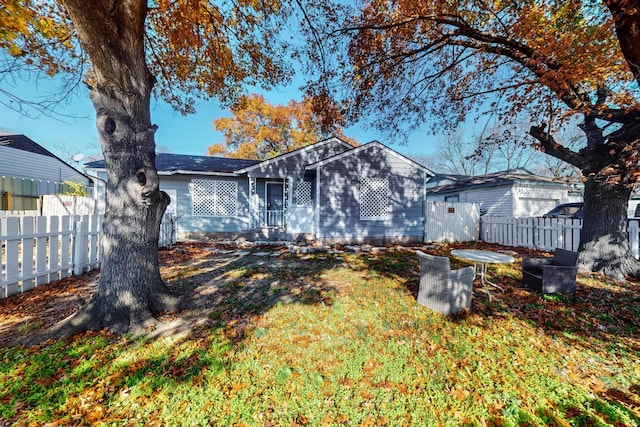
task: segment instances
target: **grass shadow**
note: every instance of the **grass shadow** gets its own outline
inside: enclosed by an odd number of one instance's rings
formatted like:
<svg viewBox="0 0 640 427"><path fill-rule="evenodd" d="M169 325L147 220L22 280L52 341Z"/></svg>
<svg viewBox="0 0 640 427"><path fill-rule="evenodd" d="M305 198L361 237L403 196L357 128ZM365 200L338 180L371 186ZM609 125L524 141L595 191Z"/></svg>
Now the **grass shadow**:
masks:
<svg viewBox="0 0 640 427"><path fill-rule="evenodd" d="M21 382L11 382L0 394L0 418L11 419L19 412L29 411L32 422L83 420L88 423L116 423L126 413L125 405L143 409L145 423L170 423L167 413L179 414L183 423L205 424L211 407L227 408L231 405L277 397L292 405L314 398L323 403L337 395L348 397L333 404L361 401L364 409L371 395L380 392L380 405L391 397L402 400L416 390L415 404L432 386L431 395L443 400L460 395L460 404L485 410L495 418L485 418L496 425L512 416L505 411L526 411L514 400L506 407L501 406L507 391L501 389L500 376L490 377L502 394L465 389L465 384L486 386L466 374L481 375L479 368L488 358L475 358L476 366L465 363L476 351L499 352L496 348L474 346L483 328L500 327L503 319L522 319L510 323L537 330L573 349L579 348L608 355L628 355L638 351L633 345L636 332L612 317L627 303L638 303L632 290L581 277L577 304L556 296L544 299L519 287L518 263L489 270L507 292L495 292L491 303L477 286L471 310L454 316L431 315L415 301L420 273L415 248L441 256L460 246L446 245L389 248L382 253L293 255L284 248L253 248L249 254L238 254L235 249L186 244L160 253L164 279L173 290L193 296L197 309L162 316L166 322L181 317L189 326L166 340L116 337L103 332L91 333L31 350L17 349L4 353L5 362L20 371ZM640 402L640 388L636 380L627 388L614 383L593 386L593 395L585 405L602 417L624 413L628 419L639 420L630 408ZM567 408L548 407L540 417L551 420L560 413L585 426L596 421L583 407ZM499 353L506 370L516 369L509 357L520 349L504 344ZM217 425L238 425L238 418L215 418ZM261 413L266 416L279 409L276 402ZM607 316L592 318L608 303ZM303 420L309 413L301 410L291 418ZM15 364L20 358L34 362L31 366ZM499 250L503 248L478 244L480 249ZM452 258L452 269L466 265ZM198 411L190 411L185 401L198 406ZM387 359L378 359L381 354L373 349L387 353ZM492 366L484 365L486 376ZM262 382L254 377L263 372ZM601 330L601 326L622 328ZM476 418L478 426L486 419ZM283 360L269 360L276 355Z"/></svg>

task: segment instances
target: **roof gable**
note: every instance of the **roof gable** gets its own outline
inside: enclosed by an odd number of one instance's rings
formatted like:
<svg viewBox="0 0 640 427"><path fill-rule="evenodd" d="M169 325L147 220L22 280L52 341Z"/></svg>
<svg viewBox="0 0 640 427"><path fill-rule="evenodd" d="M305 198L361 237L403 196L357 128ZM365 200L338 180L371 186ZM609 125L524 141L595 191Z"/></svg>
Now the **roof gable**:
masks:
<svg viewBox="0 0 640 427"><path fill-rule="evenodd" d="M3 146L29 152L54 158L64 163L64 162L52 153L29 138L24 135L20 134L7 134L3 135L0 135L0 146Z"/></svg>
<svg viewBox="0 0 640 427"><path fill-rule="evenodd" d="M285 160L290 157L297 155L301 155L312 151L321 149L324 146L330 144L336 144L341 146L348 151L354 149L354 147L341 139L337 137L331 137L306 146L257 163L256 164L236 171L238 173L245 173L258 168L265 169L271 165Z"/></svg>
<svg viewBox="0 0 640 427"><path fill-rule="evenodd" d="M368 143L352 149L348 151L314 163L307 166L306 169L314 169L327 164L341 159L347 156L354 155L362 151L375 147L383 151L387 154L395 157L403 161L424 172L429 176L433 176L435 174L425 167L405 156L377 141L372 141Z"/></svg>
<svg viewBox="0 0 640 427"><path fill-rule="evenodd" d="M92 178L77 169L48 150L26 136L22 134L0 134L0 147L5 147L43 156L51 158L54 161L58 162L63 165L75 175L75 173L87 179L89 183L94 182Z"/></svg>

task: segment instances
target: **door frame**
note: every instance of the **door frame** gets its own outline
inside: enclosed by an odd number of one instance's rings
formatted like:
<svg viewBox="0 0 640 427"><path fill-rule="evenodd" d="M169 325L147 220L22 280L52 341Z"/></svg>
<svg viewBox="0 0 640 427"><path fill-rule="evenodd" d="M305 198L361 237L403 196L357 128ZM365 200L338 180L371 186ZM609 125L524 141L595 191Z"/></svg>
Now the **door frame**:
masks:
<svg viewBox="0 0 640 427"><path fill-rule="evenodd" d="M265 181L264 204L264 212L265 224L269 227L283 227L286 225L285 214L286 216L285 207L285 183L281 181ZM275 225L269 225L268 211L269 211L268 207L269 203L268 194L268 189L269 185L278 185L281 187L282 191L281 209L282 213L282 223Z"/></svg>

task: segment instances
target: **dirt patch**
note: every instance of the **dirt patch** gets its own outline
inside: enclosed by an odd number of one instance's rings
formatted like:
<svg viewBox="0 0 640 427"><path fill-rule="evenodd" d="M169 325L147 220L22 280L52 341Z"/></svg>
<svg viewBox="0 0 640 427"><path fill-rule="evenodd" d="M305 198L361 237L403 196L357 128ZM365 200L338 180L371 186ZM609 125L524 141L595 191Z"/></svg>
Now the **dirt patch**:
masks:
<svg viewBox="0 0 640 427"><path fill-rule="evenodd" d="M202 243L184 243L171 248L158 251L162 275L171 289L178 293L192 298L198 307L205 307L207 310L195 310L190 314L184 313L160 315L160 320L170 322L182 316L188 322L196 324L201 316L207 316L212 309L242 310L263 304L274 296L269 290L272 282L259 279L261 269L266 272L275 270L297 268L299 263L294 259L275 259L271 257L238 256L235 249L222 245L218 246ZM99 270L95 270L84 275L69 277L34 288L24 293L0 300L0 346L4 346L18 338L47 328L75 313L84 302L88 301L96 290L99 277ZM247 269L253 269L257 272L254 279L244 281L242 285L235 283L233 277L225 276L225 272L240 265ZM282 248L270 248L269 250L288 255ZM238 293L238 286L246 287ZM235 302L227 308L228 301Z"/></svg>

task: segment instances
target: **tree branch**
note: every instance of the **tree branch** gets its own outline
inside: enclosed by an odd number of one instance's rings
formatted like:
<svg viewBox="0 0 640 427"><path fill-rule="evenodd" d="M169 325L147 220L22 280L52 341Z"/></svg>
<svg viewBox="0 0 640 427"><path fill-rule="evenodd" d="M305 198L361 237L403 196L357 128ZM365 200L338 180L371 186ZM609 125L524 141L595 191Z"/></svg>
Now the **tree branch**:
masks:
<svg viewBox="0 0 640 427"><path fill-rule="evenodd" d="M607 0L606 4L614 18L616 33L620 46L622 52L637 83L640 85L640 43L637 42L640 37L640 0Z"/></svg>
<svg viewBox="0 0 640 427"><path fill-rule="evenodd" d="M539 126L530 126L529 134L539 142L545 153L560 160L564 161L582 170L586 165L581 155L569 149L556 142L552 135L546 132L546 124L543 123Z"/></svg>

